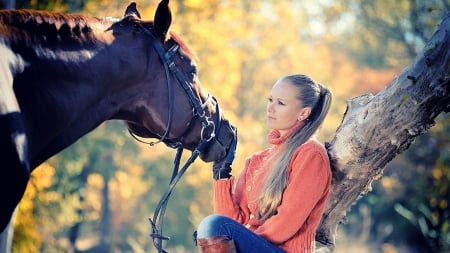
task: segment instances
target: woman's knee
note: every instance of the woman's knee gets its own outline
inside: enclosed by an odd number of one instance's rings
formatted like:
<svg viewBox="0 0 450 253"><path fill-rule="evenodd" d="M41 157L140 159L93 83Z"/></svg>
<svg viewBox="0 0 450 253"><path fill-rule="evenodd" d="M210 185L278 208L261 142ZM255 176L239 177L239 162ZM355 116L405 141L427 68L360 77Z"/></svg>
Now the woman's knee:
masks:
<svg viewBox="0 0 450 253"><path fill-rule="evenodd" d="M214 215L209 215L202 220L199 225L197 230L197 234L198 238L203 238L221 235L223 235L223 231L221 231L222 226L227 223L229 223L233 220L225 216L220 215L216 215L212 214Z"/></svg>

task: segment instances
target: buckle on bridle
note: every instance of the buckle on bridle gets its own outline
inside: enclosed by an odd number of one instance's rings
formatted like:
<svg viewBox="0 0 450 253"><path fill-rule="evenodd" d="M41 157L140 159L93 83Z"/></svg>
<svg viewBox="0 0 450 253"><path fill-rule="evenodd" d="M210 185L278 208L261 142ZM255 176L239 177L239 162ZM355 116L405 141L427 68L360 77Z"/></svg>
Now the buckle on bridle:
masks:
<svg viewBox="0 0 450 253"><path fill-rule="evenodd" d="M207 120L206 121L206 125L202 126L201 133L201 139L206 140L206 142L208 142L212 140L215 136L215 125L213 121ZM205 138L205 133L208 128L211 128L210 132L208 134L207 132L208 136L209 137Z"/></svg>

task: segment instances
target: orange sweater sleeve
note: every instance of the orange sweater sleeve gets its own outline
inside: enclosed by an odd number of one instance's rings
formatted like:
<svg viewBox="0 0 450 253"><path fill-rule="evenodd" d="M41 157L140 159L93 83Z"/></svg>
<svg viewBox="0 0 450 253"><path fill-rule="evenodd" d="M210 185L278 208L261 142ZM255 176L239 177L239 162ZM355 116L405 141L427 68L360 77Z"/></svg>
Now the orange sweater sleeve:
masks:
<svg viewBox="0 0 450 253"><path fill-rule="evenodd" d="M233 191L234 175L228 180L214 180L214 213L224 215L234 219L242 224L246 224L249 220L250 212L248 208L247 200L244 189L246 184L246 179L245 174L247 170L249 162L249 159L246 160L245 166L239 177L236 184L236 188L233 195Z"/></svg>
<svg viewBox="0 0 450 253"><path fill-rule="evenodd" d="M325 206L322 202L326 201L331 181L331 174L328 157L325 151L320 149L315 144L305 149L300 148L295 153L290 165L290 172L288 185L285 190L283 195L282 202L277 209L278 213L268 219L260 226L254 232L276 244L280 244L288 240L298 233L315 231L315 228L308 228L309 224L317 224L320 220L324 208L317 208L317 206Z"/></svg>

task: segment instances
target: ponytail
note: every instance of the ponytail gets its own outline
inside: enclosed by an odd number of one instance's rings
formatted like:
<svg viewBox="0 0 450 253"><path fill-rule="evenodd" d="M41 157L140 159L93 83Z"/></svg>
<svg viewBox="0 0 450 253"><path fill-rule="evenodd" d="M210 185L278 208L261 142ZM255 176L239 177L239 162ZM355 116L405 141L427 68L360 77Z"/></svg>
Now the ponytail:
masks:
<svg viewBox="0 0 450 253"><path fill-rule="evenodd" d="M300 144L301 145L313 136L317 131L322 124L328 113L331 105L332 99L332 95L329 89L317 82L318 88L319 86L320 91L317 103L315 105L312 109L311 113L307 120L305 125L302 130L296 133L303 135L303 139Z"/></svg>

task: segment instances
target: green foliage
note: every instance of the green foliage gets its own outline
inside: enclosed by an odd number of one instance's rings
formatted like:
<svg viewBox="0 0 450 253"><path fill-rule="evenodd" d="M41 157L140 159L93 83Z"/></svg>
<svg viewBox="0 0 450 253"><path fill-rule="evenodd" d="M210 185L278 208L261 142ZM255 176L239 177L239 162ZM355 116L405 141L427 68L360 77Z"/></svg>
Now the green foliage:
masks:
<svg viewBox="0 0 450 253"><path fill-rule="evenodd" d="M338 4L325 7L327 13L335 12L339 13L335 20L352 23L345 29L337 31L348 38L345 40L335 41L354 59L360 64L374 68L378 68L403 67L409 64L414 57L421 51L427 41L435 30L442 18L450 12L450 0L429 0L425 1L409 0L396 1L382 0L373 1L371 0L341 0Z"/></svg>

